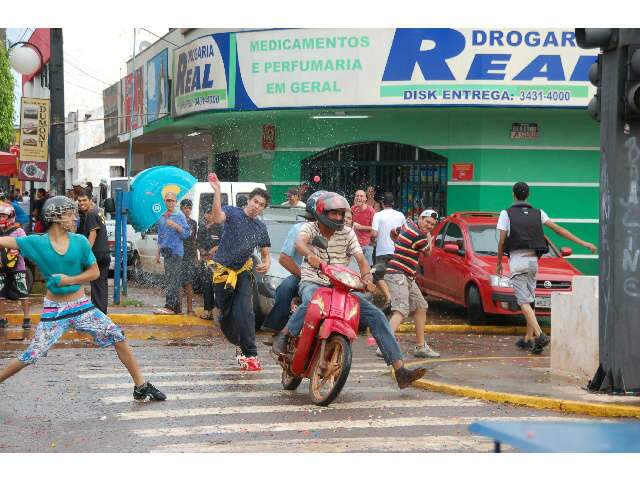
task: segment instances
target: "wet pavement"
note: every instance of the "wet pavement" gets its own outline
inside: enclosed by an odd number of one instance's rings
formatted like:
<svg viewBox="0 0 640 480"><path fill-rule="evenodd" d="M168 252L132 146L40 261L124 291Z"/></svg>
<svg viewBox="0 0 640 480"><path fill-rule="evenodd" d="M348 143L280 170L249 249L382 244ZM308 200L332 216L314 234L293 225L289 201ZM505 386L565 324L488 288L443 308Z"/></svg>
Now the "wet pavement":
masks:
<svg viewBox="0 0 640 480"><path fill-rule="evenodd" d="M240 372L234 360L234 350L214 328L194 330L184 338L130 340L147 378L168 394L167 402L139 403L132 401L132 383L113 350L92 348L85 340L64 341L36 366L27 368L0 386L0 452L256 452L340 451L467 452L489 452L493 446L491 440L468 434L468 424L479 420L584 421L592 417L506 405L412 388L399 391L383 361L377 358L363 335L355 341L352 371L341 396L328 408L313 406L307 395L308 381L304 381L295 393L281 390L280 371L262 342L270 338L269 334L258 333L260 355L265 368L262 372ZM515 352L514 337L442 334L429 335L429 342L444 355L437 361L427 361L429 379L464 381L488 388L507 386L520 379L512 366L517 364L530 373L518 383L544 381L549 356L533 357ZM26 340L5 340L0 347L0 364L26 346ZM413 335L398 335L408 361L414 342ZM505 360L485 360L489 357L517 357L515 363ZM174 330L140 327L140 331Z"/></svg>

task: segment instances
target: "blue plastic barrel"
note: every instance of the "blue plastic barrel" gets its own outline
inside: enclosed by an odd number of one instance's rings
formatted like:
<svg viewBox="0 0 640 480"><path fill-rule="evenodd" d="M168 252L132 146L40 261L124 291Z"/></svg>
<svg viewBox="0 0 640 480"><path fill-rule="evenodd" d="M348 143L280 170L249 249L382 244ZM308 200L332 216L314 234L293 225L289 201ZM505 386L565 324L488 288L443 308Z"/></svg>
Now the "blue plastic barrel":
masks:
<svg viewBox="0 0 640 480"><path fill-rule="evenodd" d="M132 182L129 203L129 222L137 232L145 232L156 223L162 214L166 212L163 197L167 191L173 191L179 201L191 190L197 181L191 174L179 168L172 166L157 166L145 170L139 173Z"/></svg>

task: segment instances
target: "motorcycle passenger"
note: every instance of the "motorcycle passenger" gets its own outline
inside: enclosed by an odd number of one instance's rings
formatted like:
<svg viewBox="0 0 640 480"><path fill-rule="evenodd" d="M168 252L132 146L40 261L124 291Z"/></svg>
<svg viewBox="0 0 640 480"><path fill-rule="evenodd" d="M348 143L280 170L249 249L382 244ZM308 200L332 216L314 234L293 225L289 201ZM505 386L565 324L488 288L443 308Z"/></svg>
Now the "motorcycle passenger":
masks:
<svg viewBox="0 0 640 480"><path fill-rule="evenodd" d="M293 300L298 294L298 289L301 275L300 268L303 259L301 255L296 252L295 245L298 234L301 228L306 222L300 222L292 226L288 232L279 257L279 262L291 275L284 279L275 292L275 299L273 307L265 319L263 326L264 329L269 329L277 332L283 329L287 322L290 313ZM328 192L324 191L318 191L311 195L307 201L305 214L301 215L307 221L313 221L314 219L311 207L319 197Z"/></svg>
<svg viewBox="0 0 640 480"><path fill-rule="evenodd" d="M272 350L277 356L285 353L289 337L298 335L301 331L309 302L318 288L331 285L329 279L319 271L321 262L333 265L348 266L351 256L355 257L361 272L364 284L369 288L373 278L370 270L354 231L344 227L345 212L351 208L346 199L337 193L330 192L321 196L311 208L316 221L307 223L301 227L296 244L296 251L305 257L301 266L301 278L299 291L302 302L288 321L287 325L274 340ZM402 354L383 312L365 299L361 293L354 293L360 300L361 319L367 322L387 364L394 367L397 384L401 389L408 387L411 383L425 375L427 369L421 368L410 370L404 367ZM328 250L322 250L312 245L312 239L317 235L322 235L328 242Z"/></svg>

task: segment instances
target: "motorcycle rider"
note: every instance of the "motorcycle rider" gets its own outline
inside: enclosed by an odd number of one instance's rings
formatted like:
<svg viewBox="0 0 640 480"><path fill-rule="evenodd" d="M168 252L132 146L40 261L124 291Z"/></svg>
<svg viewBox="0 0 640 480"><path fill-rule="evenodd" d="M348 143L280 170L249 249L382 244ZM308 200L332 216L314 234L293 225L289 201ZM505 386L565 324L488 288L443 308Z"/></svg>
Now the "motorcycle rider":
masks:
<svg viewBox="0 0 640 480"><path fill-rule="evenodd" d="M371 288L373 277L354 231L344 227L345 212L351 208L345 198L335 192L329 192L319 197L310 208L316 220L302 226L296 242L296 251L305 257L301 266L301 278L299 291L302 302L288 321L287 325L274 340L272 350L275 355L285 354L289 336L297 336L302 328L308 304L318 288L331 285L329 279L318 270L322 261L329 264L348 266L351 256L355 257L362 274L362 279L367 288ZM408 369L404 365L401 352L383 312L365 299L361 293L354 293L360 300L361 319L367 322L387 364L393 366L398 386L403 389L426 374L426 368ZM312 239L317 235L322 235L328 242L328 250L322 250L312 245Z"/></svg>

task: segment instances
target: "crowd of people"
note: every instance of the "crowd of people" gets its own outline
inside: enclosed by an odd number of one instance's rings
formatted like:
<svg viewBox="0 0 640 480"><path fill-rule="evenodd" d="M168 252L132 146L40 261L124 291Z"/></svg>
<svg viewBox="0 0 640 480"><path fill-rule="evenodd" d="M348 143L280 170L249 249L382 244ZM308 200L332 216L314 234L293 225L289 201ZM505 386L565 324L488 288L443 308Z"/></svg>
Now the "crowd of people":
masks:
<svg viewBox="0 0 640 480"><path fill-rule="evenodd" d="M394 208L394 195L387 192L378 201L373 188L355 191L353 206L340 194L321 190L312 193L302 202L303 193L297 188L288 189L283 206L304 208L303 220L290 228L278 261L290 274L275 290L275 304L262 327L273 332L272 355L283 355L290 339L301 332L307 307L318 287L331 285L319 269L321 262L358 269L367 290L384 298L382 309L359 292L361 322L378 346L376 354L394 368L397 385L403 389L426 373L425 368L407 369L394 333L402 322L411 317L416 327L415 358L437 358L441 355L428 345L424 334L428 305L415 280L420 255L430 255L434 246L431 233L440 219L437 210L426 208L415 221ZM91 334L95 343L102 347L112 345L134 381L134 399L165 400L165 396L144 378L121 329L107 317L108 294L107 279L110 257L104 218L92 199L92 187L83 182L74 185L71 199L64 196L46 197L46 192L37 196L31 228L41 221L44 234L26 236L12 199L0 196L0 327L5 327L4 299L22 300L25 328L30 328L24 256L40 269L47 287L42 316L35 335L27 350L0 372L0 383L44 355L66 330L71 328ZM213 205L199 227L191 217L192 202L184 198L178 207L176 193L168 189L164 194L166 212L158 219L158 262L164 258L166 285L166 304L157 314L181 314L181 296L186 296L187 314L193 314L193 283L199 271L203 281L204 311L201 318L216 318L226 339L235 347L235 357L241 370L260 371L253 304L253 274L269 271L271 239L261 215L271 201L270 193L258 187L252 191L242 206L222 206L220 181L214 173L208 177L214 193ZM553 223L545 212L528 204L529 186L520 181L513 186L514 204L501 212L497 227L500 234L496 272L502 276L502 254L508 252L513 290L527 322L527 334L517 342L518 347L540 354L550 340L540 329L532 307L538 258L548 249L542 230L544 224L560 235L595 252L597 248ZM326 238L327 248L323 250L311 242L316 235ZM80 285L91 283L91 299L86 298ZM254 252L259 251L260 259L254 265Z"/></svg>

